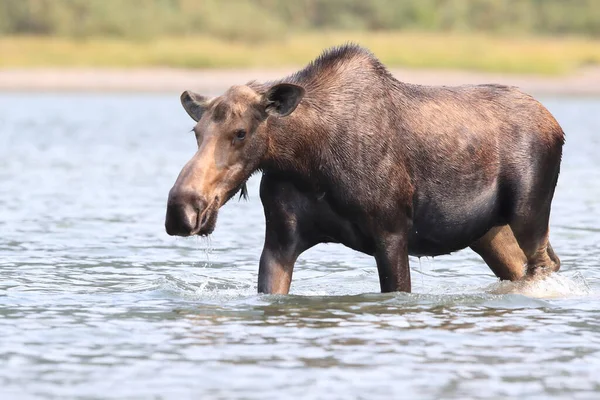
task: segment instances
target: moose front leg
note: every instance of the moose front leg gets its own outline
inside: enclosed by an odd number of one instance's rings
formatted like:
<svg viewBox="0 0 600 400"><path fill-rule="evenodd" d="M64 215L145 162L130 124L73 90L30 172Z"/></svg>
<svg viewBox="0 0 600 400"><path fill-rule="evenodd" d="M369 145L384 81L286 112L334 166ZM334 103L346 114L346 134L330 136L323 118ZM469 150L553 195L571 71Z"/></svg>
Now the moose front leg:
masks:
<svg viewBox="0 0 600 400"><path fill-rule="evenodd" d="M306 225L303 230L302 221L313 221L314 203L290 181L286 178L281 176L264 174L260 186L260 194L264 210L266 230L263 251L260 259L258 281L258 292L268 294L288 294L290 287L294 265L299 255L311 246L307 240Z"/></svg>
<svg viewBox="0 0 600 400"><path fill-rule="evenodd" d="M292 243L283 244L279 242L278 238L274 237L267 232L264 248L260 259L258 279L258 292L268 294L288 294L291 283L293 270L295 262L299 254L296 252Z"/></svg>
<svg viewBox="0 0 600 400"><path fill-rule="evenodd" d="M401 233L386 233L379 238L377 248L375 254L379 276L381 293L398 291L407 292L411 292L411 285L410 272L408 258L408 245L407 234L403 232Z"/></svg>

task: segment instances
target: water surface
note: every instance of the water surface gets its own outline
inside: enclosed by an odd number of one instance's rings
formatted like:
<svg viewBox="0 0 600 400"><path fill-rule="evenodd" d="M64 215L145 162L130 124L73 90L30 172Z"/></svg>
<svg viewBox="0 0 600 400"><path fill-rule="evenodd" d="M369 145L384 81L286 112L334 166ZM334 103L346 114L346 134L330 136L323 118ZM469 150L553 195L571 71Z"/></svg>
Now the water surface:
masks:
<svg viewBox="0 0 600 400"><path fill-rule="evenodd" d="M216 230L210 239L168 237L163 228L166 196L181 167L195 151L191 120L179 106L177 95L7 93L0 95L0 399L129 398L426 398L599 398L600 385L600 99L542 98L568 133L563 165L551 218L551 243L563 262L560 274L531 285L500 284L476 254L468 250L433 259L411 259L413 294L380 294L374 259L337 245L320 245L304 254L296 265L290 296L256 295L257 266L264 236L264 222L258 194L258 176L250 181L250 202L232 201L222 209Z"/></svg>

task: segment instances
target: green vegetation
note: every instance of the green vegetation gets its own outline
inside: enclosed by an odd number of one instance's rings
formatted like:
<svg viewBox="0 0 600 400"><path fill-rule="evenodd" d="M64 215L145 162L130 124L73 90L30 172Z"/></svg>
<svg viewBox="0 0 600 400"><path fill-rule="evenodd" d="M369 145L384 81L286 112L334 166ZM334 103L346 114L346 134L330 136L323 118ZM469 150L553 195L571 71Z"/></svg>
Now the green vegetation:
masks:
<svg viewBox="0 0 600 400"><path fill-rule="evenodd" d="M264 67L271 68L302 65L316 56L326 47L350 41L354 41L368 47L389 66L402 66L420 68L447 68L502 72L556 74L567 73L579 67L593 64L600 65L600 40L577 38L556 39L533 37L516 39L482 35L458 34L433 34L402 32L363 33L343 32L321 32L291 35L284 40L260 42L252 44L213 38L205 36L163 38L141 42L128 40L103 38L83 40L64 38L14 37L0 38L0 67L42 67L46 66L69 67L154 67L163 66L183 68L248 67Z"/></svg>
<svg viewBox="0 0 600 400"><path fill-rule="evenodd" d="M247 40L273 39L289 32L321 30L381 31L390 30L414 30L456 32L485 32L509 34L571 34L600 36L600 2L595 0L335 0L81 0L1 0L0 5L0 33L12 35L28 34L78 37L103 36L137 38L188 35L208 35L226 39Z"/></svg>
<svg viewBox="0 0 600 400"><path fill-rule="evenodd" d="M353 41L370 47L387 65L428 68L454 68L491 71L555 74L565 73L586 65L600 64L600 0L247 0L0 0L0 67L66 66L119 67L163 66L189 68L234 67L277 67L303 64L328 46Z"/></svg>

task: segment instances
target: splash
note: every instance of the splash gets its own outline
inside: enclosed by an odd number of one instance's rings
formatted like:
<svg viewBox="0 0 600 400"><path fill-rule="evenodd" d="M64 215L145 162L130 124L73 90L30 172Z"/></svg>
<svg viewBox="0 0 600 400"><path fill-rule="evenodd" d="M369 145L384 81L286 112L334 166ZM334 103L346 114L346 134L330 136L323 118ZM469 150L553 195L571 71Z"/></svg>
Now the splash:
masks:
<svg viewBox="0 0 600 400"><path fill-rule="evenodd" d="M584 296L590 295L592 291L586 280L580 273L576 273L571 276L567 276L563 274L553 273L541 279L520 281L515 282L505 281L497 282L485 288L484 291L491 294L518 294L530 297L547 299Z"/></svg>
<svg viewBox="0 0 600 400"><path fill-rule="evenodd" d="M229 279L217 278L200 275L195 275L193 281L190 276L182 277L177 277L170 275L165 275L152 282L151 287L145 290L163 296L194 301L209 301L213 300L218 302L255 295L255 289L250 285L236 282Z"/></svg>

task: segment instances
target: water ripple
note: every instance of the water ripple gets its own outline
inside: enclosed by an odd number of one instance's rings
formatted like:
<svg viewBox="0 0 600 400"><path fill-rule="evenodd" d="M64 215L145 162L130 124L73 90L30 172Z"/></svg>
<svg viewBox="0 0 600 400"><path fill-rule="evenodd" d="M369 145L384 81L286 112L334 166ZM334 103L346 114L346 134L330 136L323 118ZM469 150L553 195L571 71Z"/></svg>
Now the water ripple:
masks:
<svg viewBox="0 0 600 400"><path fill-rule="evenodd" d="M0 398L314 398L540 398L596 398L600 390L600 261L600 160L597 156L600 100L551 98L545 101L567 132L568 140L552 213L551 241L562 262L562 270L540 281L514 283L497 281L476 254L466 251L433 259L411 259L414 294L381 294L374 260L337 245L317 246L301 256L295 268L291 296L256 295L257 266L264 237L263 213L258 197L258 179L250 179L250 202L232 202L224 207L212 239L174 239L164 234L163 221L167 193L183 164L195 151L188 120L173 95L0 94L0 393Z"/></svg>

